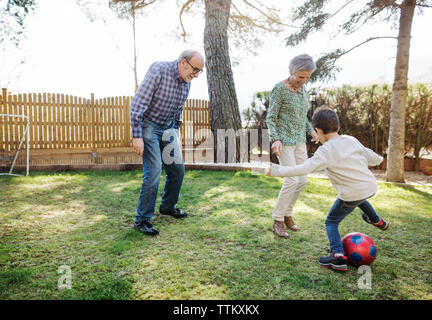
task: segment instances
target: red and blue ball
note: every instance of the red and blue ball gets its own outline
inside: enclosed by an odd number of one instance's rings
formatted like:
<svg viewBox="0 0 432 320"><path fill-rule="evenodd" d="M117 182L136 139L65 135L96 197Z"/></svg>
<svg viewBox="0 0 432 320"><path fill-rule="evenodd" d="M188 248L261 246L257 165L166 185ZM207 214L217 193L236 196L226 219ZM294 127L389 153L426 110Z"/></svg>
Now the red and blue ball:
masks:
<svg viewBox="0 0 432 320"><path fill-rule="evenodd" d="M344 246L345 256L347 256L348 262L352 265L356 267L363 265L370 265L375 259L377 255L377 250L376 246L374 242L368 235L358 232L354 232L346 235L342 240Z"/></svg>

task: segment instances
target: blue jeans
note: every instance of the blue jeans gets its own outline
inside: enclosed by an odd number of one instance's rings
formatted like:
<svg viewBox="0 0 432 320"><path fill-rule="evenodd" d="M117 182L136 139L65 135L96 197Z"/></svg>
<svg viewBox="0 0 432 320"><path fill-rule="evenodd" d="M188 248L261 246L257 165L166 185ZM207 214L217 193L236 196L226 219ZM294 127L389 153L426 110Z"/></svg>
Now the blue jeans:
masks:
<svg viewBox="0 0 432 320"><path fill-rule="evenodd" d="M144 118L142 130L142 137L144 142L143 163L143 179L137 207L137 213L135 221L138 223L143 220L149 220L153 217L154 213L160 178L162 167L166 174L166 179L161 201L161 207L164 209L173 209L177 203L184 176L184 164L176 130L174 128L174 122L165 127L160 126Z"/></svg>
<svg viewBox="0 0 432 320"><path fill-rule="evenodd" d="M325 222L326 230L328 238L330 243L330 247L333 253L339 253L344 254L344 250L340 235L338 230L338 226L341 221L358 206L369 218L372 223L376 223L380 221L380 217L379 217L370 203L365 199L357 201L349 202L337 198L332 207L329 213Z"/></svg>

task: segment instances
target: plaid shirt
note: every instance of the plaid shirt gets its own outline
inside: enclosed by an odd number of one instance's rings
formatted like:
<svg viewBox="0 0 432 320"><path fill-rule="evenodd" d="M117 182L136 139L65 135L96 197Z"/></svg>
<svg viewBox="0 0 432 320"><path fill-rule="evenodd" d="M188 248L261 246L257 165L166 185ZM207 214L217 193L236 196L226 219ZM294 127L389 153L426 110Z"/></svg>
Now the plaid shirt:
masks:
<svg viewBox="0 0 432 320"><path fill-rule="evenodd" d="M182 122L182 111L190 90L190 83L185 82L179 77L178 68L178 60L168 62L154 62L146 73L145 77L131 103L130 110L130 118L133 138L138 138L142 137L142 129L143 117L159 125L165 127L175 120L174 129L179 129Z"/></svg>

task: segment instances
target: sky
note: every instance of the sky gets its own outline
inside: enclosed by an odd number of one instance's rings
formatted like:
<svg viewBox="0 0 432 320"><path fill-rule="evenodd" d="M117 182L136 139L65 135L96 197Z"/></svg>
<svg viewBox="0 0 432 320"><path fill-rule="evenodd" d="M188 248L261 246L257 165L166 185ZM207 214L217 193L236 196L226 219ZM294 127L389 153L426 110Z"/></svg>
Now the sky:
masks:
<svg viewBox="0 0 432 320"><path fill-rule="evenodd" d="M61 93L85 97L94 92L96 98L134 95L134 81L131 67L132 49L131 27L126 21L110 17L105 24L99 20L91 22L73 0L37 0L37 8L27 21L26 39L22 40L21 49L8 48L2 55L0 85L15 93L37 92ZM330 38L330 31L313 35L306 43L293 47L286 47L284 40L289 32L267 36L264 45L258 49L256 57L245 49L230 47L230 54L234 63L233 72L240 110L249 107L254 93L260 91L271 90L274 84L288 77L289 60L297 54L307 53L316 59L320 54L341 46L347 49L371 36L383 35L397 36L397 31L384 24L367 25L355 36ZM186 43L178 36L181 32L175 0L163 0L159 5L148 8L147 13L139 18L137 28L139 83L142 80L150 64L155 61L173 61L183 49L192 48L199 50L204 56L203 43L204 18L202 10L183 18L189 35ZM328 86L355 85L378 79L391 83L393 79L397 40L375 40L357 49L340 59L339 66L343 69ZM414 18L410 52L409 80L432 81L432 46L430 40L430 31L432 24L432 8ZM193 81L189 98L208 99L206 71ZM267 0L265 4L269 3L281 8L286 16L293 1ZM23 58L25 63L18 64Z"/></svg>

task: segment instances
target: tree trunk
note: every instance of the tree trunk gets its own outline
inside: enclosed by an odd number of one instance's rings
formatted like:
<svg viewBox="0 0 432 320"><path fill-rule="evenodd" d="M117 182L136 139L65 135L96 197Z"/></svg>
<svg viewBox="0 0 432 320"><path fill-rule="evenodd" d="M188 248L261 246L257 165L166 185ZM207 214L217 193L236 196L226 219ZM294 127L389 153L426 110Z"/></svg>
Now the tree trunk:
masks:
<svg viewBox="0 0 432 320"><path fill-rule="evenodd" d="M395 71L392 93L390 123L386 177L386 181L399 182L405 182L404 173L405 134L405 115L407 91L407 81L411 28L416 2L415 0L405 0L401 5L401 12L399 24L399 30Z"/></svg>
<svg viewBox="0 0 432 320"><path fill-rule="evenodd" d="M229 53L228 36L227 32L229 15L230 15L231 0L205 0L205 18L204 41L204 46L206 62L208 89L210 104L210 121L211 129L215 134L217 129L233 129L236 131L241 128L241 119L231 66Z"/></svg>

